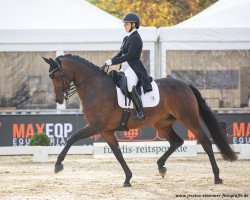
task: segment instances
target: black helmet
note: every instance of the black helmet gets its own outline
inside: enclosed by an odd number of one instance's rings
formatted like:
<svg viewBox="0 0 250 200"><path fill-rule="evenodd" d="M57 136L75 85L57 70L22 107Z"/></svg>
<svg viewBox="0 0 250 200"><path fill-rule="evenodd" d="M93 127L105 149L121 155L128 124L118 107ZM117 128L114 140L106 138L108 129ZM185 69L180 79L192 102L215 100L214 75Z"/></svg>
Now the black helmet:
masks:
<svg viewBox="0 0 250 200"><path fill-rule="evenodd" d="M136 23L136 28L138 29L140 25L140 20L139 16L135 13L130 12L126 14L125 14L122 20L124 22L132 22Z"/></svg>

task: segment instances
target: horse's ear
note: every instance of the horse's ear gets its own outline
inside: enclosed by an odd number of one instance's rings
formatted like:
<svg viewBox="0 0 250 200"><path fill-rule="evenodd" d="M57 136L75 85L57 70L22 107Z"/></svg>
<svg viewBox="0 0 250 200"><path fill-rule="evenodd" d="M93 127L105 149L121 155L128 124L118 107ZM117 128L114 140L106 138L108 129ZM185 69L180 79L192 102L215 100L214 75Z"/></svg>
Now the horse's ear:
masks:
<svg viewBox="0 0 250 200"><path fill-rule="evenodd" d="M46 63L50 64L51 63L50 60L44 57L42 57Z"/></svg>

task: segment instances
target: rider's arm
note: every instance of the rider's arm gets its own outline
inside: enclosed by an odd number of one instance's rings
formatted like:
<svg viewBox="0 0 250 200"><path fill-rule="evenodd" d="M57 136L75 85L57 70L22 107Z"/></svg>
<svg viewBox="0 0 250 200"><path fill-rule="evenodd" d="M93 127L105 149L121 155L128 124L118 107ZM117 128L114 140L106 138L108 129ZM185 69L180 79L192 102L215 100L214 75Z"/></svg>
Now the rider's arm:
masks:
<svg viewBox="0 0 250 200"><path fill-rule="evenodd" d="M140 46L137 44L136 39L137 38L134 38L130 40L130 45L128 51L125 55L115 58L110 59L112 60L112 65L114 65L122 63L132 59L134 55Z"/></svg>
<svg viewBox="0 0 250 200"><path fill-rule="evenodd" d="M110 59L116 58L122 56L123 52L122 50L124 42L126 41L128 37L125 37L123 40L123 42L121 46L120 50L117 55L116 55L112 58Z"/></svg>
<svg viewBox="0 0 250 200"><path fill-rule="evenodd" d="M119 57L122 55L122 51L119 51L117 55L115 55L112 59Z"/></svg>

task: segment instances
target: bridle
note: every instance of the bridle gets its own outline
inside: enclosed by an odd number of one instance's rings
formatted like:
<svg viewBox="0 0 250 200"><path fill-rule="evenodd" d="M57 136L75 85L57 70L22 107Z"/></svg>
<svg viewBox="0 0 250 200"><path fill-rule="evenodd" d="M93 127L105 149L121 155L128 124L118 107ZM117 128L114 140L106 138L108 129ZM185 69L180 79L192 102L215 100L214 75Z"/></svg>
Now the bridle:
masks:
<svg viewBox="0 0 250 200"><path fill-rule="evenodd" d="M54 88L55 93L57 94L59 93L63 94L63 95L66 100L68 99L77 92L77 88L80 86L85 82L90 80L91 79L96 75L98 71L89 76L79 83L75 84L73 82L73 80L72 80L67 76L62 67L56 59L55 58L55 63L57 66L57 68L56 68L50 72L49 71L49 76L52 80L53 79L55 78L54 72L59 70L60 74L60 78L62 83L62 87L58 87ZM66 83L67 79L70 83L69 87L67 87Z"/></svg>
<svg viewBox="0 0 250 200"><path fill-rule="evenodd" d="M52 79L56 78L54 73L59 70L60 74L60 78L62 83L62 87L55 87L54 90L56 94L61 93L66 98L64 99L69 99L75 92L76 94L76 87L72 81L65 73L60 64L55 60L54 60L57 66L54 70L49 73L49 77ZM69 87L66 86L66 82L67 80L71 83Z"/></svg>

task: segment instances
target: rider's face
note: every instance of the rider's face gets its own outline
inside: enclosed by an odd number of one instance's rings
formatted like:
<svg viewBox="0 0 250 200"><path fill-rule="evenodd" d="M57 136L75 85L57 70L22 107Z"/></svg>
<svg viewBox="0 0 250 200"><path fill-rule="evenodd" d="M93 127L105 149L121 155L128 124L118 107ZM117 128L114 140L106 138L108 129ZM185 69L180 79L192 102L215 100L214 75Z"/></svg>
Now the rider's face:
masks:
<svg viewBox="0 0 250 200"><path fill-rule="evenodd" d="M133 28L135 23L127 22L126 22L124 24L125 31L128 32L129 32L132 26Z"/></svg>

